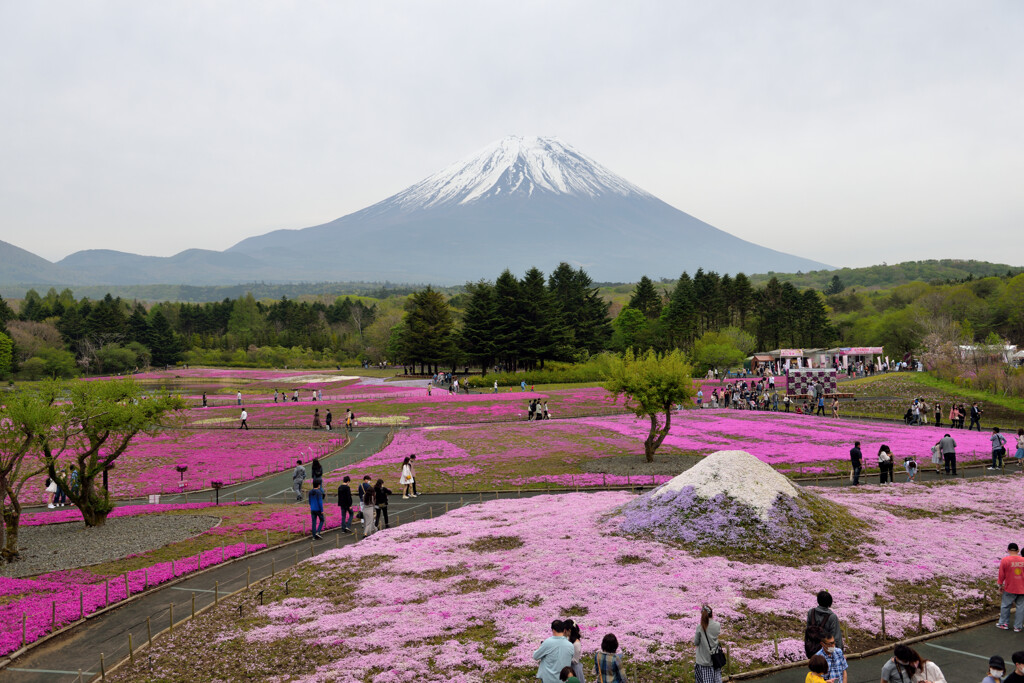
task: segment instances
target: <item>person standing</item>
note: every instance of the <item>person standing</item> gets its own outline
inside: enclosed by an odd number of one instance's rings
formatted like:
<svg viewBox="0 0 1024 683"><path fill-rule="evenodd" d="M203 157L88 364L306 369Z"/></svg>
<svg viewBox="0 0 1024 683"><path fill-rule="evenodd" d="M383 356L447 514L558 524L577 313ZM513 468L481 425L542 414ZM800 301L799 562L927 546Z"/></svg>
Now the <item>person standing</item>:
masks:
<svg viewBox="0 0 1024 683"><path fill-rule="evenodd" d="M325 413L325 419L326 431L331 431L333 418L330 409L328 408Z"/></svg>
<svg viewBox="0 0 1024 683"><path fill-rule="evenodd" d="M496 394L499 392L497 379L495 380L493 384L493 393Z"/></svg>
<svg viewBox="0 0 1024 683"><path fill-rule="evenodd" d="M991 446L992 464L988 469L993 470L1002 469L1003 465L1003 458L1006 451L1005 447L1007 442L1005 438L1000 432L999 427L994 427L990 438Z"/></svg>
<svg viewBox="0 0 1024 683"><path fill-rule="evenodd" d="M1019 466L1024 470L1024 428L1019 428L1017 433L1015 457Z"/></svg>
<svg viewBox="0 0 1024 683"><path fill-rule="evenodd" d="M311 518L312 536L315 539L322 539L320 532L324 529L325 521L323 510L324 492L322 485L322 479L314 478L312 483L312 487L308 494L309 500Z"/></svg>
<svg viewBox="0 0 1024 683"><path fill-rule="evenodd" d="M417 485L417 481L416 477L415 468L416 454L409 455L409 464L412 480L412 492L411 497L418 497Z"/></svg>
<svg viewBox="0 0 1024 683"><path fill-rule="evenodd" d="M709 605L702 605L700 624L694 636L693 642L696 647L695 662L695 683L721 683L721 670L714 667L712 663L712 653L716 652L719 646L720 624L712 618L714 613Z"/></svg>
<svg viewBox="0 0 1024 683"><path fill-rule="evenodd" d="M833 397L832 404L831 403L832 417L835 418L839 418L839 401L837 397Z"/></svg>
<svg viewBox="0 0 1024 683"><path fill-rule="evenodd" d="M375 491L370 481L370 477L366 475L360 487L361 514L363 515L364 529L364 536L368 536L375 532L376 528L374 524L375 496Z"/></svg>
<svg viewBox="0 0 1024 683"><path fill-rule="evenodd" d="M353 498L351 489L349 483L351 480L349 476L345 475L338 489L338 504L340 509L341 519L341 531L350 534L353 517Z"/></svg>
<svg viewBox="0 0 1024 683"><path fill-rule="evenodd" d="M204 391L202 395L202 407L205 408L207 407L207 393Z"/></svg>
<svg viewBox="0 0 1024 683"><path fill-rule="evenodd" d="M944 464L944 470L945 474L952 474L954 477L957 473L956 468L956 442L947 432L940 441L939 446L943 456Z"/></svg>
<svg viewBox="0 0 1024 683"><path fill-rule="evenodd" d="M594 653L595 671L597 676L596 683L628 683L621 661L621 657L617 653L619 645L617 638L614 634L608 633L602 639L600 652Z"/></svg>
<svg viewBox="0 0 1024 683"><path fill-rule="evenodd" d="M1015 605L1016 609L1014 628L1014 632L1020 632L1024 626L1024 557L1020 557L1018 545L1014 543L1009 543L1007 551L1007 555L1001 559L997 576L997 584L1003 591L1000 614L996 627L1005 630L1009 628L1010 608Z"/></svg>
<svg viewBox="0 0 1024 683"><path fill-rule="evenodd" d="M241 412L240 419L240 424L239 429L243 429L248 430L247 420L248 416L247 410L243 408Z"/></svg>
<svg viewBox="0 0 1024 683"><path fill-rule="evenodd" d="M237 405L241 406L242 404L242 395L240 389L236 394Z"/></svg>
<svg viewBox="0 0 1024 683"><path fill-rule="evenodd" d="M319 412L319 408L316 408L314 412L312 427L312 429L317 430L322 428Z"/></svg>
<svg viewBox="0 0 1024 683"><path fill-rule="evenodd" d="M548 401L544 400L542 407L542 414L544 420L549 420L550 416L548 408Z"/></svg>
<svg viewBox="0 0 1024 683"><path fill-rule="evenodd" d="M941 427L942 413L942 409L940 403L936 402L934 406L935 424L937 428Z"/></svg>
<svg viewBox="0 0 1024 683"><path fill-rule="evenodd" d="M278 403L279 392L277 388L275 388L274 391L274 403Z"/></svg>
<svg viewBox="0 0 1024 683"><path fill-rule="evenodd" d="M388 496L393 493L385 487L383 479L378 479L374 487L373 491L375 507L375 517L374 524L378 529L389 528L388 511ZM381 518L383 518L383 526L380 525Z"/></svg>
<svg viewBox="0 0 1024 683"><path fill-rule="evenodd" d="M978 403L974 402L970 410L970 423L968 429L969 431L977 426L979 433L981 430L980 421L982 410L978 407Z"/></svg>
<svg viewBox="0 0 1024 683"><path fill-rule="evenodd" d="M317 389L316 393L317 395L317 400L322 402L322 389Z"/></svg>
<svg viewBox="0 0 1024 683"><path fill-rule="evenodd" d="M821 649L815 654L823 656L828 664L828 672L825 678L836 683L847 683L847 674L848 664L842 650L836 646L835 637L829 633L823 633L821 644Z"/></svg>
<svg viewBox="0 0 1024 683"><path fill-rule="evenodd" d="M819 393L817 399L817 406L816 415L824 416L825 414L824 401L825 403L824 394Z"/></svg>
<svg viewBox="0 0 1024 683"><path fill-rule="evenodd" d="M349 407L346 411L345 427L347 432L351 432L353 427L354 419L354 414Z"/></svg>
<svg viewBox="0 0 1024 683"><path fill-rule="evenodd" d="M399 485L404 487L403 494L403 499L408 499L410 496L412 481L412 473L410 463L410 459L407 455L403 461Z"/></svg>
<svg viewBox="0 0 1024 683"><path fill-rule="evenodd" d="M893 470L894 466L893 457L890 448L884 444L880 446L878 453L878 464L880 472L880 484L893 483Z"/></svg>
<svg viewBox="0 0 1024 683"><path fill-rule="evenodd" d="M1014 665L1014 671L1004 679L1003 683L1024 683L1024 651L1017 651L1012 654L1011 660Z"/></svg>
<svg viewBox="0 0 1024 683"><path fill-rule="evenodd" d="M311 475L313 479L322 479L323 475L323 470L322 465L317 457L313 457L311 465Z"/></svg>
<svg viewBox="0 0 1024 683"><path fill-rule="evenodd" d="M823 590L816 595L817 605L808 611L806 620L805 637L805 653L809 657L820 649L820 640L823 635L831 635L837 646L842 649L843 645L842 634L838 617L831 609L834 600L828 591Z"/></svg>
<svg viewBox="0 0 1024 683"><path fill-rule="evenodd" d="M298 402L298 391L296 388L294 391L293 389L292 401L294 402Z"/></svg>
<svg viewBox="0 0 1024 683"><path fill-rule="evenodd" d="M1004 683L1005 671L1005 663L1002 657L997 654L989 658L989 668L988 675L982 679L982 683Z"/></svg>
<svg viewBox="0 0 1024 683"><path fill-rule="evenodd" d="M696 395L696 407L700 410L703 406L703 392L701 388L698 388L698 391Z"/></svg>
<svg viewBox="0 0 1024 683"><path fill-rule="evenodd" d="M941 450L941 440L934 443L930 450L931 461L935 469L935 474L941 474L942 470L943 457Z"/></svg>
<svg viewBox="0 0 1024 683"><path fill-rule="evenodd" d="M581 631L579 627L571 618L562 622L564 627L569 641L573 646L573 655L570 666L573 675L578 679L579 683L585 683L582 662L582 654Z"/></svg>
<svg viewBox="0 0 1024 683"><path fill-rule="evenodd" d="M532 655L534 660L538 662L538 668L535 677L544 683L560 683L560 674L563 668L571 665L573 653L573 647L566 636L564 623L556 618L551 625L552 635L541 643L539 648Z"/></svg>
<svg viewBox="0 0 1024 683"><path fill-rule="evenodd" d="M301 459L299 459L293 473L293 489L296 495L296 501L302 501L302 489L303 483L306 477L306 471L302 463Z"/></svg>
<svg viewBox="0 0 1024 683"><path fill-rule="evenodd" d="M912 682L945 683L945 678L937 665L921 657L918 653L908 646L900 644L895 646L893 657L886 661L881 670L881 682L886 683L908 683Z"/></svg>
<svg viewBox="0 0 1024 683"><path fill-rule="evenodd" d="M863 456L860 447L860 441L855 441L854 447L850 450L850 454L852 469L852 482L854 486L859 485L859 480L863 465Z"/></svg>

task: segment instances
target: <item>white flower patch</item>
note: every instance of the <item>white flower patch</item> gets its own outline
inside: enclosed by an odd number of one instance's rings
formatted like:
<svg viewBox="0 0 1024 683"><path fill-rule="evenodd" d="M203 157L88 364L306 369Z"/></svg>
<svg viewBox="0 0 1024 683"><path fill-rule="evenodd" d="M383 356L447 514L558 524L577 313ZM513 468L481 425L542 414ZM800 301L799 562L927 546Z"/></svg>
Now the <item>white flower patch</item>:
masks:
<svg viewBox="0 0 1024 683"><path fill-rule="evenodd" d="M764 520L780 494L795 498L799 495L798 489L784 476L765 463L745 451L716 451L704 458L700 462L652 492L653 498L691 486L700 498L711 498L722 494L756 509Z"/></svg>

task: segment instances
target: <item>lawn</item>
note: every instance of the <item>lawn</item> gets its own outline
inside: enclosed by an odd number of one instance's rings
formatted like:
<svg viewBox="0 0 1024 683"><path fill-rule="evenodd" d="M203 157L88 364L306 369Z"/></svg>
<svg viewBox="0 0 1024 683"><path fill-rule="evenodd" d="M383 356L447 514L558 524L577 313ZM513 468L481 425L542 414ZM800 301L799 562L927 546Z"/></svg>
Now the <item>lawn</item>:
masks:
<svg viewBox="0 0 1024 683"><path fill-rule="evenodd" d="M650 683L691 680L694 635L702 602L713 605L736 671L803 659L803 618L817 591L828 587L846 631L848 651L858 651L993 613L997 593L992 576L1007 540L1017 533L1013 520L1024 502L1024 491L1009 477L994 480L815 491L849 510L863 528L855 555L827 563L801 564L797 556L786 566L691 553L686 548L619 533L616 511L634 497L626 492L581 493L489 501L376 534L356 545L328 552L260 586L268 602L239 619L237 604L252 604L247 595L229 601L156 644L147 663L119 672L116 680L187 681L190 675L178 665L184 659L216 680L270 678L285 670L296 681L510 683L529 679L535 669L530 655L546 636L552 618L572 616L582 627L585 668L605 632L616 633L628 666ZM886 607L884 636L880 606Z"/></svg>

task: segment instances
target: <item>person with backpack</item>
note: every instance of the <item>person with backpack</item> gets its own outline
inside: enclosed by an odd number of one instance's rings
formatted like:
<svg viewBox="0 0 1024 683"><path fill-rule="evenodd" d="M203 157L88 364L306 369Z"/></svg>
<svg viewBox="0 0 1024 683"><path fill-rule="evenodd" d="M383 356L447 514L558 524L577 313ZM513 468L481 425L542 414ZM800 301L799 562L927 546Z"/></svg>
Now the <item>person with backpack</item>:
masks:
<svg viewBox="0 0 1024 683"><path fill-rule="evenodd" d="M694 668L695 672L695 683L722 683L721 669L724 664L724 658L719 645L719 639L721 628L719 623L713 619L713 612L711 607L706 604L702 606L700 624L695 633L693 642L696 647Z"/></svg>
<svg viewBox="0 0 1024 683"><path fill-rule="evenodd" d="M1006 451L1005 447L1007 442L1004 436L1000 434L1000 427L993 427L991 438L990 436L992 461L991 465L988 469L993 470L1002 469L1003 465L1003 458Z"/></svg>
<svg viewBox="0 0 1024 683"><path fill-rule="evenodd" d="M838 617L831 609L833 599L829 591L823 590L816 595L817 605L809 610L807 614L804 640L806 657L810 657L821 649L821 640L824 634L828 634L833 637L837 646L842 650L843 644L842 634Z"/></svg>

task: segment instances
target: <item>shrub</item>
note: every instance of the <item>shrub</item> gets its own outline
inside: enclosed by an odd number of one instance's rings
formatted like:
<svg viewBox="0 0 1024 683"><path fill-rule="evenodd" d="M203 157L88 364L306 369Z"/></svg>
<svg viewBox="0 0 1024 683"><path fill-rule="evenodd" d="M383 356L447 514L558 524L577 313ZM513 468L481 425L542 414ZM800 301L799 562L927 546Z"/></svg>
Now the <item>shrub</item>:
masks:
<svg viewBox="0 0 1024 683"><path fill-rule="evenodd" d="M481 377L470 377L465 382L472 387L491 387L496 379L498 384L503 387L519 385L524 380L528 385L537 384L600 382L607 380L610 375L615 357L611 354L602 353L583 363L576 364L551 362L543 369L518 372L490 373Z"/></svg>

